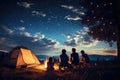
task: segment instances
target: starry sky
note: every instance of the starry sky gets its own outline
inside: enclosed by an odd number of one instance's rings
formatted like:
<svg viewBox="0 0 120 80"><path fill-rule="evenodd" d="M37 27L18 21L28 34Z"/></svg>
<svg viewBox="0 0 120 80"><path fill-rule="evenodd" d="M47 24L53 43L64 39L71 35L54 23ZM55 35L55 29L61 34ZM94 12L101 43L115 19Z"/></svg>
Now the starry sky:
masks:
<svg viewBox="0 0 120 80"><path fill-rule="evenodd" d="M117 55L117 53L116 42L114 42L112 47L110 47L108 43L101 41L96 40L91 37L86 33L90 30L86 24L82 24L81 21L82 21L82 17L86 15L87 9L80 5L79 2L83 0L0 0L0 51L4 51L8 52L13 48L17 46L25 46L31 49L34 53L38 55L41 54L52 55L56 55L60 54L63 48L67 50L67 53L71 53L71 48L76 48L78 53L83 49L89 54L109 55Z"/></svg>

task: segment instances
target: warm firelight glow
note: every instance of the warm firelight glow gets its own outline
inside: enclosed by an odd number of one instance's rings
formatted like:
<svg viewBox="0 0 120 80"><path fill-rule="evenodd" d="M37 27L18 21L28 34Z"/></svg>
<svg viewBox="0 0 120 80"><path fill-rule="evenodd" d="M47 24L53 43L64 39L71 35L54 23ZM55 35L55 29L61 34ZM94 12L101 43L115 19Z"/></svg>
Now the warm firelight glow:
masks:
<svg viewBox="0 0 120 80"><path fill-rule="evenodd" d="M59 70L59 66L56 62L54 65L54 70Z"/></svg>
<svg viewBox="0 0 120 80"><path fill-rule="evenodd" d="M39 70L46 71L46 67L45 69L44 64L40 64L40 65L35 67L35 69Z"/></svg>
<svg viewBox="0 0 120 80"><path fill-rule="evenodd" d="M47 64L48 60L47 58L44 62L44 67L47 68Z"/></svg>
<svg viewBox="0 0 120 80"><path fill-rule="evenodd" d="M44 62L44 64L40 64L39 66L35 67L35 69L46 71L47 69L47 65L48 59L45 59ZM59 64L58 63L54 63L54 69L55 71L59 70Z"/></svg>

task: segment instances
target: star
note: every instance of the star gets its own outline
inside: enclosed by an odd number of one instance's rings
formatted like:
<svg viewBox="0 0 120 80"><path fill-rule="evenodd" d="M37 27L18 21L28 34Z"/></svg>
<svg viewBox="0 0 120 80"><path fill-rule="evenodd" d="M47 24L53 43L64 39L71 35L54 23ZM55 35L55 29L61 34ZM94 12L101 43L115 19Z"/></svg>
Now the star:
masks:
<svg viewBox="0 0 120 80"><path fill-rule="evenodd" d="M91 20L87 19L87 23L88 22Z"/></svg>
<svg viewBox="0 0 120 80"><path fill-rule="evenodd" d="M107 6L107 4L104 4L104 6Z"/></svg>
<svg viewBox="0 0 120 80"><path fill-rule="evenodd" d="M113 35L116 35L115 31L114 33L113 31Z"/></svg>
<svg viewBox="0 0 120 80"><path fill-rule="evenodd" d="M111 5L112 5L112 2L108 3Z"/></svg>
<svg viewBox="0 0 120 80"><path fill-rule="evenodd" d="M99 7L99 5L96 6Z"/></svg>
<svg viewBox="0 0 120 80"><path fill-rule="evenodd" d="M91 5L93 5L93 2L90 2Z"/></svg>
<svg viewBox="0 0 120 80"><path fill-rule="evenodd" d="M103 31L102 27L100 30L101 31Z"/></svg>
<svg viewBox="0 0 120 80"><path fill-rule="evenodd" d="M111 25L112 23L110 20L109 24Z"/></svg>
<svg viewBox="0 0 120 80"><path fill-rule="evenodd" d="M103 26L107 25L105 24L107 23L103 23Z"/></svg>
<svg viewBox="0 0 120 80"><path fill-rule="evenodd" d="M95 19L96 17L97 16L92 17Z"/></svg>
<svg viewBox="0 0 120 80"><path fill-rule="evenodd" d="M101 21L102 20L105 18L101 17Z"/></svg>

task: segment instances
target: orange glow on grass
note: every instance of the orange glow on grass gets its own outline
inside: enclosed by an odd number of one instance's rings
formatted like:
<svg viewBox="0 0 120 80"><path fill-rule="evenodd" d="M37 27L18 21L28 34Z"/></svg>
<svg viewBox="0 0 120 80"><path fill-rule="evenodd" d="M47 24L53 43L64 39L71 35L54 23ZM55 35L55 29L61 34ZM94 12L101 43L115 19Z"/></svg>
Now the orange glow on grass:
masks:
<svg viewBox="0 0 120 80"><path fill-rule="evenodd" d="M59 64L55 63L54 64L54 70L59 70ZM47 69L47 65L48 59L49 58L45 59L44 64L45 69ZM54 61L53 60L53 62L54 62Z"/></svg>
<svg viewBox="0 0 120 80"><path fill-rule="evenodd" d="M47 65L48 59L45 59L44 62L44 64L40 64L39 66L35 67L35 69L42 70L42 71L46 71L47 69ZM54 63L54 69L55 71L59 70L59 64L58 63Z"/></svg>
<svg viewBox="0 0 120 80"><path fill-rule="evenodd" d="M45 64L41 64L41 65L35 67L35 69L42 70L42 71L46 71L47 70L47 66L45 69ZM54 65L54 69L55 71L59 70L59 66L56 62Z"/></svg>
<svg viewBox="0 0 120 80"><path fill-rule="evenodd" d="M34 67L35 69L43 71L46 71L46 67L45 69L44 64L40 64L39 66Z"/></svg>
<svg viewBox="0 0 120 80"><path fill-rule="evenodd" d="M47 65L48 59L49 58L45 59L43 64L39 64L41 65L35 67L35 69L42 70L43 71L47 71ZM55 71L59 70L59 63L55 62L57 63L54 63L54 69Z"/></svg>

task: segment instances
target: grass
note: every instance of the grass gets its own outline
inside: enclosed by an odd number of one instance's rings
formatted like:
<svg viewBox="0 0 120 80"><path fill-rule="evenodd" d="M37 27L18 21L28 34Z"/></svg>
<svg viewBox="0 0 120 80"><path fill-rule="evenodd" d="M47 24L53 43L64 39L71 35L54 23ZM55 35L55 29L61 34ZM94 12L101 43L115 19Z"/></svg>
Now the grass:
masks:
<svg viewBox="0 0 120 80"><path fill-rule="evenodd" d="M32 68L22 69L12 69L7 67L1 66L0 67L0 80L120 80L120 66L119 64L107 63L100 63L98 64L97 64L93 66L85 68L73 70L72 71L70 70L64 71L62 72L58 70L56 70L52 72L48 72L44 70Z"/></svg>

